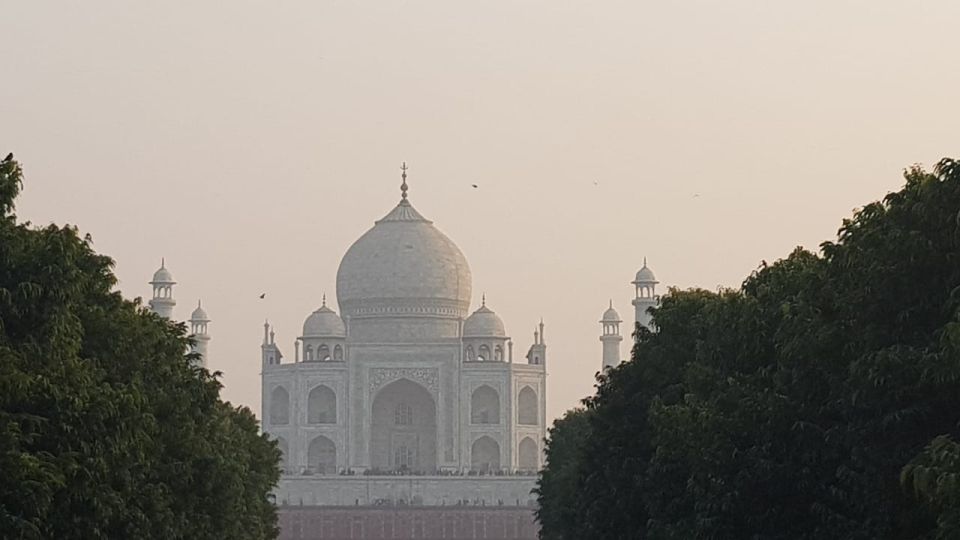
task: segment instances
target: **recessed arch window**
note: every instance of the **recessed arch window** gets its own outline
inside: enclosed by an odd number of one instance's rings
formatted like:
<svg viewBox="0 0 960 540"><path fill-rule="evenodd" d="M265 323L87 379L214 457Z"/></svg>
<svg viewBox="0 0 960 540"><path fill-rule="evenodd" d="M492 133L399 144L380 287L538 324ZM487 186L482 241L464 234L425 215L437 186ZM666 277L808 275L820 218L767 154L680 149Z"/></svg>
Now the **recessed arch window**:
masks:
<svg viewBox="0 0 960 540"><path fill-rule="evenodd" d="M520 470L527 472L533 472L539 469L539 453L537 444L531 437L526 437L519 443L518 458L518 465Z"/></svg>
<svg viewBox="0 0 960 540"><path fill-rule="evenodd" d="M398 443L394 450L394 454L393 465L396 470L407 470L415 467L416 463L416 458L415 449L404 443Z"/></svg>
<svg viewBox="0 0 960 540"><path fill-rule="evenodd" d="M500 468L500 449L499 445L495 440L488 436L482 436L474 442L471 448L471 468L476 471L481 471L485 472L499 470Z"/></svg>
<svg viewBox="0 0 960 540"><path fill-rule="evenodd" d="M289 423L290 400L288 391L280 385L271 392L270 409L269 413L270 423L274 425L285 425Z"/></svg>
<svg viewBox="0 0 960 540"><path fill-rule="evenodd" d="M413 407L409 404L404 402L400 402L395 409L395 425L406 426L413 425L414 421Z"/></svg>
<svg viewBox="0 0 960 540"><path fill-rule="evenodd" d="M337 405L335 391L324 385L319 385L311 390L308 396L308 417L307 422L310 424L335 424L337 421Z"/></svg>
<svg viewBox="0 0 960 540"><path fill-rule="evenodd" d="M477 360L482 362L483 361L490 361L491 358L489 346L485 345L481 345L478 350L478 355Z"/></svg>
<svg viewBox="0 0 960 540"><path fill-rule="evenodd" d="M475 357L475 354L474 349L472 345L468 345L465 349L465 360L468 361L474 361Z"/></svg>
<svg viewBox="0 0 960 540"><path fill-rule="evenodd" d="M471 423L476 424L500 424L500 412L499 395L494 389L487 385L482 385L474 391L471 397Z"/></svg>
<svg viewBox="0 0 960 540"><path fill-rule="evenodd" d="M321 344L318 348L317 355L317 361L330 361L331 359L329 347L325 344Z"/></svg>
<svg viewBox="0 0 960 540"><path fill-rule="evenodd" d="M343 350L342 346L338 344L334 347L333 360L336 361L343 361L344 357L343 354Z"/></svg>
<svg viewBox="0 0 960 540"><path fill-rule="evenodd" d="M539 416L537 394L531 387L525 386L520 392L518 396L518 423L522 425L539 425Z"/></svg>
<svg viewBox="0 0 960 540"><path fill-rule="evenodd" d="M328 438L323 436L319 436L311 441L308 450L308 468L314 472L321 474L331 474L336 473L336 465L337 453L335 444Z"/></svg>

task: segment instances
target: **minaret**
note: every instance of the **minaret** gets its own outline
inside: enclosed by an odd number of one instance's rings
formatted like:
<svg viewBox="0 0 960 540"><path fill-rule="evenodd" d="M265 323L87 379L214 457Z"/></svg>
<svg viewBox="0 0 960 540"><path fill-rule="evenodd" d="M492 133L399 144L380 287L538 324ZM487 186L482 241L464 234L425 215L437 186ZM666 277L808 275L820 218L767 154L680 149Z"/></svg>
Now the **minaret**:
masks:
<svg viewBox="0 0 960 540"><path fill-rule="evenodd" d="M611 299L609 308L604 313L600 322L602 326L602 333L600 337L603 349L603 357L602 370L615 367L621 362L620 351L620 344L623 338L620 333L620 324L622 321L618 313L613 307Z"/></svg>
<svg viewBox="0 0 960 540"><path fill-rule="evenodd" d="M269 322L265 320L264 327L264 333L263 342L261 347L262 351L262 364L264 369L274 365L279 365L282 361L282 355L275 343L275 334Z"/></svg>
<svg viewBox="0 0 960 540"><path fill-rule="evenodd" d="M206 312L202 308L199 299L197 307L193 312L190 319L191 332L194 340L193 351L199 355L198 363L203 367L207 367L208 351L208 346L211 338L208 333L208 323L211 322Z"/></svg>
<svg viewBox="0 0 960 540"><path fill-rule="evenodd" d="M635 308L635 322L651 330L652 330L652 317L648 311L651 307L655 307L658 303L655 288L658 283L652 271L648 268L646 258L644 258L644 266L637 272L635 280L631 283L635 286L636 296L632 303Z"/></svg>
<svg viewBox="0 0 960 540"><path fill-rule="evenodd" d="M544 339L544 324L542 318L537 329L534 332L534 342L527 354L528 364L541 365L545 364L546 358L546 347Z"/></svg>
<svg viewBox="0 0 960 540"><path fill-rule="evenodd" d="M173 315L173 310L176 303L172 291L173 287L176 283L173 278L172 274L165 268L165 262L162 258L161 268L156 271L150 284L153 288L153 296L149 303L150 309L155 313L167 319L172 319Z"/></svg>

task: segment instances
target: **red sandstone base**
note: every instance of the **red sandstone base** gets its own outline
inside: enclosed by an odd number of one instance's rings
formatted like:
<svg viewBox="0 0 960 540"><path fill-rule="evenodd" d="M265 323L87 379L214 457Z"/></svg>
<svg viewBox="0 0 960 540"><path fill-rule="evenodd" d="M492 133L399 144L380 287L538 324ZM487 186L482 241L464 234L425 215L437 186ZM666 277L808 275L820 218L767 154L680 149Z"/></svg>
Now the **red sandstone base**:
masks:
<svg viewBox="0 0 960 540"><path fill-rule="evenodd" d="M447 540L488 539L511 540L536 540L538 532L533 509L525 507L440 506L422 507L370 507L358 506L340 507L318 506L281 506L279 512L280 540L374 540L399 539Z"/></svg>

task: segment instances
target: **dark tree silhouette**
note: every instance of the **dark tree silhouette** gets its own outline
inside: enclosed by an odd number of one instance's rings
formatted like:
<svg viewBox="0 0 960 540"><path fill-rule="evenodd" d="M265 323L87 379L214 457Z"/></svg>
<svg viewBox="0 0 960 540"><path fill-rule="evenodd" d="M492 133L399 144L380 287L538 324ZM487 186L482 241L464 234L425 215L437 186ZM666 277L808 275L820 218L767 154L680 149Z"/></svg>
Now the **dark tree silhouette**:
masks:
<svg viewBox="0 0 960 540"><path fill-rule="evenodd" d="M217 377L191 363L185 326L165 321L116 293L111 259L93 252L89 238L82 238L75 227L19 225L12 210L22 182L20 165L10 155L0 165L0 532L0 537L21 539L174 538L262 539L277 536L275 508L267 496L279 478L277 445L259 434L256 419L249 410L220 401Z"/></svg>
<svg viewBox="0 0 960 540"><path fill-rule="evenodd" d="M918 168L908 169L904 188L862 208L843 223L836 241L822 244L820 255L800 249L772 265L763 264L736 291L671 290L654 313L655 333L639 329L630 361L600 377L596 395L586 400L588 427L574 433L561 421L552 433L547 453L550 458L540 480L540 515L544 532L567 531L551 538L604 539L878 539L960 538L960 448L956 444L960 414L960 165L945 159L930 173Z"/></svg>

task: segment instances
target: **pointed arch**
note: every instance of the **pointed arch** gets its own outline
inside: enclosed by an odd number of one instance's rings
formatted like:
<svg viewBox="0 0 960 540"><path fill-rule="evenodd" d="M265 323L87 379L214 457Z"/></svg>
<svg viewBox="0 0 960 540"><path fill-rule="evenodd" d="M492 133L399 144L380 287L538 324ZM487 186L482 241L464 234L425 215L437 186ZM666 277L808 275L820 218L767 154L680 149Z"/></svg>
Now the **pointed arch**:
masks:
<svg viewBox="0 0 960 540"><path fill-rule="evenodd" d="M337 453L336 446L333 441L326 437L321 435L312 440L308 448L308 468L312 471L319 474L333 474L337 472L336 462L337 460Z"/></svg>
<svg viewBox="0 0 960 540"><path fill-rule="evenodd" d="M482 436L475 441L471 448L471 466L472 470L486 472L500 470L500 446L495 440L488 436Z"/></svg>
<svg viewBox="0 0 960 540"><path fill-rule="evenodd" d="M343 351L343 347L339 344L334 346L333 359L335 361L343 361L344 359Z"/></svg>
<svg viewBox="0 0 960 540"><path fill-rule="evenodd" d="M289 424L290 410L290 397L288 392L283 386L277 386L271 393L269 416L271 425L285 425Z"/></svg>
<svg viewBox="0 0 960 540"><path fill-rule="evenodd" d="M331 360L330 350L328 344L322 344L318 346L317 355L317 360L323 362Z"/></svg>
<svg viewBox="0 0 960 540"><path fill-rule="evenodd" d="M539 411L537 393L529 386L525 386L520 392L518 396L518 424L523 425L539 425Z"/></svg>
<svg viewBox="0 0 960 540"><path fill-rule="evenodd" d="M488 385L482 385L473 392L471 398L471 423L476 424L489 424L493 425L500 424L500 400L498 392Z"/></svg>
<svg viewBox="0 0 960 540"><path fill-rule="evenodd" d="M479 346L477 360L486 362L492 360L489 347L485 344Z"/></svg>
<svg viewBox="0 0 960 540"><path fill-rule="evenodd" d="M408 379L403 378L390 383L378 391L371 406L370 447L370 465L381 470L404 470L418 472L432 472L437 470L437 408L433 397L425 387Z"/></svg>
<svg viewBox="0 0 960 540"><path fill-rule="evenodd" d="M307 424L337 424L337 403L335 391L324 385L318 385L310 391L308 396L307 419Z"/></svg>
<svg viewBox="0 0 960 540"><path fill-rule="evenodd" d="M518 468L525 472L536 472L539 468L539 452L537 444L531 437L526 437L519 443L518 456Z"/></svg>

